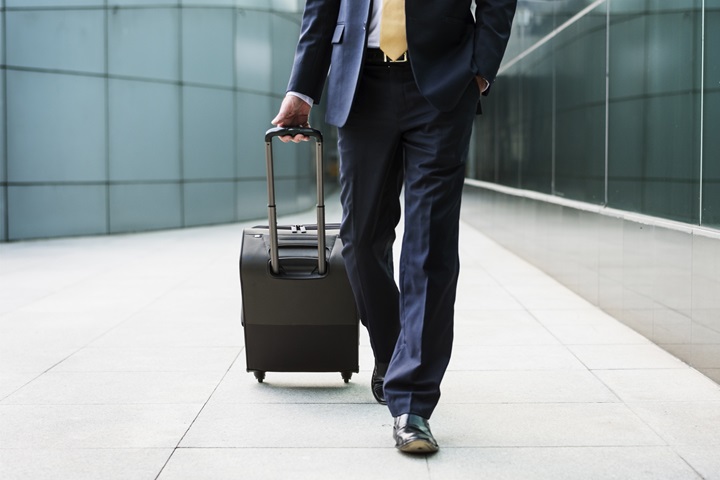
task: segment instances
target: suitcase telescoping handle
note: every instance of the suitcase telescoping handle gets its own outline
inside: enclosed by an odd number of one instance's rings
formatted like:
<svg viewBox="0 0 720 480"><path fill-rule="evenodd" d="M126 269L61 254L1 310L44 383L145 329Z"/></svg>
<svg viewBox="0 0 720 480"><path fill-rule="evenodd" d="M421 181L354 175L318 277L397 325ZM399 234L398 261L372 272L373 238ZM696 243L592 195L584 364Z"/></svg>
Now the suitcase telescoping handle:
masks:
<svg viewBox="0 0 720 480"><path fill-rule="evenodd" d="M282 127L277 127L269 130L265 133L268 192L268 213L271 250L271 267L274 274L278 274L280 270L278 248L277 217L275 198L275 186L273 161L272 138L280 136L294 136L298 134L314 138L316 142L316 160L317 204L318 269L318 273L323 276L326 272L325 243L325 218L323 164L323 140L321 132L315 129L295 127L288 128Z"/></svg>

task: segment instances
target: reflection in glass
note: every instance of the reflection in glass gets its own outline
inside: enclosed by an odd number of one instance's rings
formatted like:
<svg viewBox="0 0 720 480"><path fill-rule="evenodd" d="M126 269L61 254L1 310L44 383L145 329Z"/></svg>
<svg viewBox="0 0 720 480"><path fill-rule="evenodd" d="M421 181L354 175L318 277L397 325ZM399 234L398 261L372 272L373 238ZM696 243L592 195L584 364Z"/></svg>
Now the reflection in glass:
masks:
<svg viewBox="0 0 720 480"><path fill-rule="evenodd" d="M702 182L703 224L720 225L720 136L712 134L720 122L720 5L717 0L628 0L608 2L569 0L550 2L520 0L511 40L501 73L487 99L483 99L485 114L477 120L475 153L471 174L483 180L695 224L699 223ZM707 5L705 16L705 66L702 58L703 2Z"/></svg>

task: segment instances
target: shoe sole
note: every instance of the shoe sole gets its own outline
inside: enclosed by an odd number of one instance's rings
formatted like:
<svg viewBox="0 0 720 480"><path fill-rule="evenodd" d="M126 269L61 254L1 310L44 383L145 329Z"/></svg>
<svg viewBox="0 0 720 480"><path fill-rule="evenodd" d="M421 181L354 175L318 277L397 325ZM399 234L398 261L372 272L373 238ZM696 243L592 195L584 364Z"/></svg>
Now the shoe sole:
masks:
<svg viewBox="0 0 720 480"><path fill-rule="evenodd" d="M397 447L400 451L405 453L420 454L425 454L434 453L438 451L438 446L435 445L425 440L414 440L406 444Z"/></svg>

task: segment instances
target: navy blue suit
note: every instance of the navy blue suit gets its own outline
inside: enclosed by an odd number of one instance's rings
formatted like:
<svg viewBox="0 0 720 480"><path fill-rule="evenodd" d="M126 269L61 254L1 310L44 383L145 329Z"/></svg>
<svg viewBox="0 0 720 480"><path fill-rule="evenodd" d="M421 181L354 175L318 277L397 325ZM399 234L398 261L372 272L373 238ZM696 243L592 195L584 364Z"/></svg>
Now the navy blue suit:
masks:
<svg viewBox="0 0 720 480"><path fill-rule="evenodd" d="M479 105L480 92L474 77L483 76L491 85L498 71L510 31L517 0L478 0L474 17L471 11L471 0L406 0L406 22L409 63L402 66L370 65L365 58L371 0L307 0L299 41L288 90L305 94L317 102L327 87L327 122L339 127L340 177L343 212L341 234L344 244L343 253L363 324L367 327L376 361L390 364L383 389L393 417L410 412L429 419L440 397L440 382L448 365L452 347L454 305L458 274L458 225L465 166L473 119ZM403 188L405 221L398 287L395 283L392 248L401 212L399 197Z"/></svg>

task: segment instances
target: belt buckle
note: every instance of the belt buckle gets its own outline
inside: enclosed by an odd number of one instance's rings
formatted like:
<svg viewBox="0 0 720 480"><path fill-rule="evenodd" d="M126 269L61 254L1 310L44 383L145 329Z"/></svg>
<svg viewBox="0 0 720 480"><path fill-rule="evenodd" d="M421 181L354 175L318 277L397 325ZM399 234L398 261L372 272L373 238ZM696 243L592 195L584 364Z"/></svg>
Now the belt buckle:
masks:
<svg viewBox="0 0 720 480"><path fill-rule="evenodd" d="M394 60L390 59L383 51L383 58L385 63L404 63L408 61L408 54L406 50L398 59Z"/></svg>

